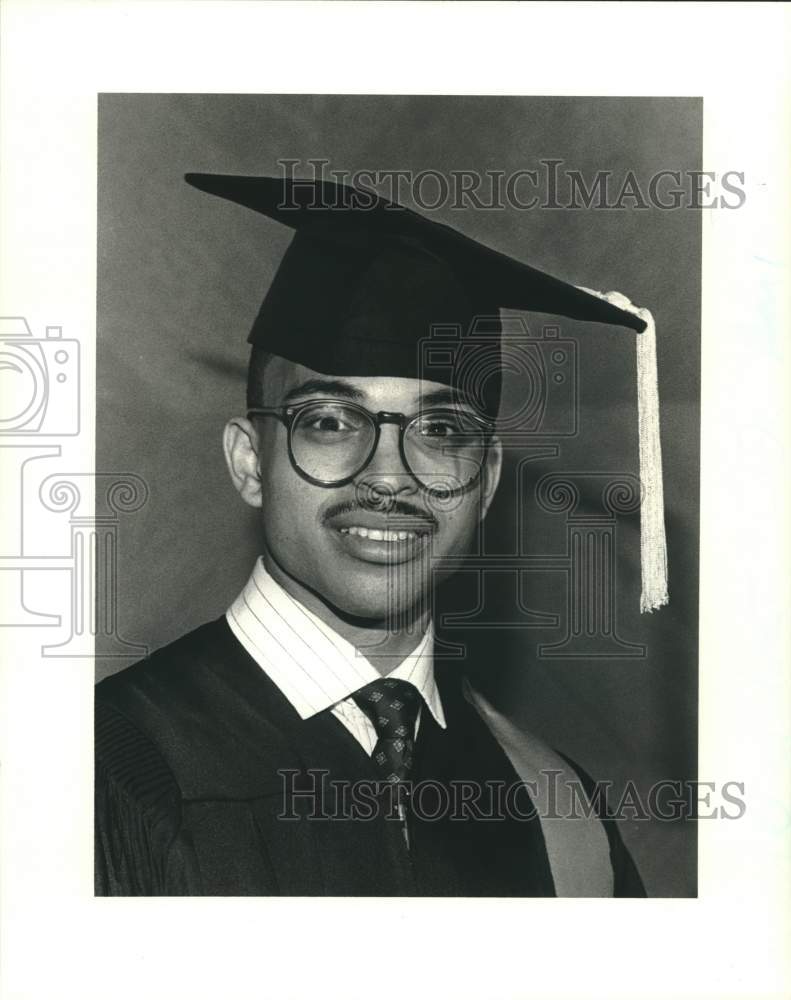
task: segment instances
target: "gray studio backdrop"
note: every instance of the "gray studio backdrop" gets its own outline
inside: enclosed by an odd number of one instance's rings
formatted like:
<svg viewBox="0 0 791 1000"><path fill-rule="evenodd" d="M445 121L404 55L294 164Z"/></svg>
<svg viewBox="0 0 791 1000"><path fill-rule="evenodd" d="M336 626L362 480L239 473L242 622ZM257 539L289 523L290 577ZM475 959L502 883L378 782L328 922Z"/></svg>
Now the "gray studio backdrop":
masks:
<svg viewBox="0 0 791 1000"><path fill-rule="evenodd" d="M658 170L700 170L703 108L698 99L210 95L111 95L99 99L97 470L137 474L151 490L146 505L120 522L117 589L118 627L123 639L153 649L223 612L244 582L257 552L253 518L227 479L219 443L226 418L243 410L247 332L290 237L286 230L256 214L193 190L181 179L186 171L277 175L279 159L300 160L299 176L310 176L309 159L321 158L340 170L476 171L538 171L538 194L546 194L547 159L591 182L599 171L611 171L616 193L630 170L644 193ZM633 513L617 518L617 628L622 641L645 646L645 656L549 659L537 647L561 641L566 632L564 573L489 573L484 606L473 619L490 627L468 629L479 682L499 707L534 728L593 775L625 791L632 780L643 796L656 780L696 778L699 406L700 210L638 207L636 197L621 208L455 209L447 199L431 215L500 250L582 285L621 291L653 311L657 323L671 604L653 615L639 615L639 518ZM522 476L515 471L528 450L511 450L501 491L487 523L486 547L490 553L562 554L566 541L566 515L546 512L535 501L534 486L543 475L557 471L582 476L583 504L601 510L589 472L637 474L634 337L625 331L561 321L559 335L577 342L579 423L577 436L557 438L558 456L532 460ZM652 895L696 894L696 840L693 823L646 821L636 816L621 825ZM475 586L460 577L442 599L451 612L475 608ZM100 660L99 678L131 664L130 658ZM427 181L420 195L427 204L440 199L441 190ZM540 335L543 318L531 318L531 334ZM523 203L534 192L525 184L516 190ZM531 612L560 616L555 626Z"/></svg>

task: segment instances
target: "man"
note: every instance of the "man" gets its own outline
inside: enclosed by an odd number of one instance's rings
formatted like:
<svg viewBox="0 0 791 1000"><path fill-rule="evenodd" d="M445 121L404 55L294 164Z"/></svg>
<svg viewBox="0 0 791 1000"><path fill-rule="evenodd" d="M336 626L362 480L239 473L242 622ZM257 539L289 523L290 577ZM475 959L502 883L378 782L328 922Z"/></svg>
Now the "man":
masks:
<svg viewBox="0 0 791 1000"><path fill-rule="evenodd" d="M572 763L507 722L473 689L455 663L435 661L431 611L433 590L473 546L498 484L503 457L495 426L499 400L500 308L530 309L644 329L636 314L502 255L411 212L340 186L257 178L187 175L193 186L254 209L297 230L252 328L246 417L230 420L223 441L229 473L244 502L260 511L261 553L248 583L226 614L99 685L96 694L96 893L119 895L457 895L476 896L643 895L642 884L613 824L591 809L565 821L547 817L545 775L560 777L562 803L574 805L568 789L591 783ZM462 332L445 340L432 339L438 330Z"/></svg>

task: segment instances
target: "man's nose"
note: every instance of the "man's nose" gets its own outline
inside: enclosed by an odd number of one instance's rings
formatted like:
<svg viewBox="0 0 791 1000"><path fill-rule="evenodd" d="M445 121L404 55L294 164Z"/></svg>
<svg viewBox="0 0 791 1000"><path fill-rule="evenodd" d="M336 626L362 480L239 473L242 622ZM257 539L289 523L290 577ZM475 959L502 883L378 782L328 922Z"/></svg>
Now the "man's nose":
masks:
<svg viewBox="0 0 791 1000"><path fill-rule="evenodd" d="M419 490L419 485L404 464L399 445L399 427L393 424L382 424L376 450L370 462L357 478L356 483L362 501L370 505L387 507L390 501L396 497L414 494Z"/></svg>

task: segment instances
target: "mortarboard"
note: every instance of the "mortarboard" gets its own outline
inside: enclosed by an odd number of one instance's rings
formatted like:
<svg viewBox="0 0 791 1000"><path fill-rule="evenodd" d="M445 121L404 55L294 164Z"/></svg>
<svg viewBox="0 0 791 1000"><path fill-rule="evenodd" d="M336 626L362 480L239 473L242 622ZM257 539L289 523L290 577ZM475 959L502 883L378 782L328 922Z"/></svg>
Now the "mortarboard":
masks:
<svg viewBox="0 0 791 1000"><path fill-rule="evenodd" d="M630 328L637 333L638 413L640 446L642 611L652 610L668 602L654 324L651 314L617 293L604 294L567 282L486 246L456 230L367 191L327 181L190 173L184 177L191 186L256 211L296 231L261 305L247 340L253 345L328 375L420 377L452 385L461 365L431 367L422 348L435 328L478 331L476 365L487 374L477 404L496 416L500 393L500 309L531 311Z"/></svg>

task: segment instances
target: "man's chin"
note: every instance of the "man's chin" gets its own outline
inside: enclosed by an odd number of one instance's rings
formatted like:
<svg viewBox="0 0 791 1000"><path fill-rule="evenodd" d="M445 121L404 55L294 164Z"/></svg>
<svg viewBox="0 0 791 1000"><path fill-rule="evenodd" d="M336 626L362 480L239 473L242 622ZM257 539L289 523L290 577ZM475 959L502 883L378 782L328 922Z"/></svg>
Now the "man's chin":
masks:
<svg viewBox="0 0 791 1000"><path fill-rule="evenodd" d="M402 595L400 599L394 598L389 601L386 594L384 598L374 594L350 595L348 592L338 596L338 603L334 604L331 597L330 601L338 615L352 622L379 630L401 631L415 624L418 619L424 616L426 609L425 595Z"/></svg>
<svg viewBox="0 0 791 1000"><path fill-rule="evenodd" d="M270 558L266 559L269 571L292 595L320 613L318 605L323 604L335 615L357 626L400 631L425 615L428 602L429 576L425 561L412 560L404 564L383 564L357 559L336 557L326 561L333 571L315 575L317 559L312 566L288 567Z"/></svg>

